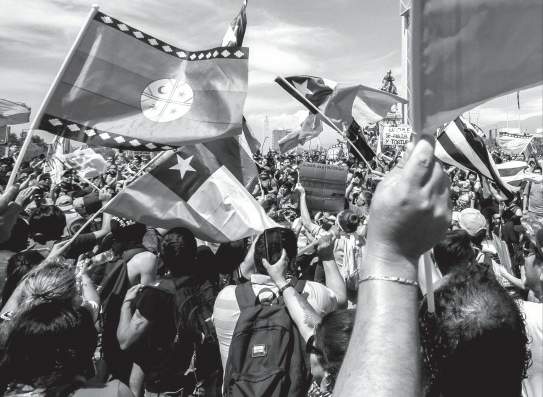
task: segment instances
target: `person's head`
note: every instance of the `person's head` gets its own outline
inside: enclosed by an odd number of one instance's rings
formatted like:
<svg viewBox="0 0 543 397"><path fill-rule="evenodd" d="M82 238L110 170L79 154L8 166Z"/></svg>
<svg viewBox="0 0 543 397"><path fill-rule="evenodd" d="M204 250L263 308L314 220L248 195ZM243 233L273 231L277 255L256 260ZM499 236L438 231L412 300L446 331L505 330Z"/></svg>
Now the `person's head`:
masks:
<svg viewBox="0 0 543 397"><path fill-rule="evenodd" d="M542 174L542 168L538 166L536 166L533 170L532 172L536 174Z"/></svg>
<svg viewBox="0 0 543 397"><path fill-rule="evenodd" d="M474 266L450 273L435 292L436 313L429 313L426 299L422 304L419 316L422 349L425 366L426 382L426 396L447 397L475 397L481 396L506 397L521 397L521 381L525 376L530 357L524 319L516 303L498 283L492 271L478 266Z"/></svg>
<svg viewBox="0 0 543 397"><path fill-rule="evenodd" d="M4 288L2 292L2 306L5 304L19 283L28 272L44 260L44 257L37 251L30 250L14 254L8 261L6 272L6 278Z"/></svg>
<svg viewBox="0 0 543 397"><path fill-rule="evenodd" d="M531 253L525 260L525 273L526 279L525 283L528 288L533 291L538 299L543 299L543 229L539 229L533 236L530 236L531 244Z"/></svg>
<svg viewBox="0 0 543 397"><path fill-rule="evenodd" d="M161 242L160 249L160 255L166 268L170 271L173 276L190 275L194 275L196 271L196 267L197 247L195 238L192 232L186 228L178 227L170 230L165 234Z"/></svg>
<svg viewBox="0 0 543 397"><path fill-rule="evenodd" d="M113 217L110 222L111 227L111 231L114 241L121 243L141 243L147 229L145 225L128 219L117 217Z"/></svg>
<svg viewBox="0 0 543 397"><path fill-rule="evenodd" d="M61 237L66 226L66 218L63 212L57 206L51 205L43 205L35 208L32 212L29 219L29 224L30 234L33 239L40 244L44 244L48 241L53 241L57 240Z"/></svg>
<svg viewBox="0 0 543 397"><path fill-rule="evenodd" d="M27 222L21 217L19 217L11 230L11 234L8 240L0 245L0 250L8 250L14 252L19 252L27 248L28 244L29 230L29 226Z"/></svg>
<svg viewBox="0 0 543 397"><path fill-rule="evenodd" d="M296 185L298 176L296 172L294 171L295 172L290 172L287 177L287 182L292 186Z"/></svg>
<svg viewBox="0 0 543 397"><path fill-rule="evenodd" d="M58 264L49 264L39 271L30 273L25 279L23 289L24 307L33 307L45 302L58 301L67 304L79 304L81 300L77 290L77 285L74 270L66 266Z"/></svg>
<svg viewBox="0 0 543 397"><path fill-rule="evenodd" d="M254 260L257 273L262 274L267 274L262 261L264 258L272 265L280 259L283 248L286 252L287 258L289 262L288 268L292 273L297 253L297 242L295 234L291 229L276 227L277 228L266 229L258 238L255 244Z"/></svg>
<svg viewBox="0 0 543 397"><path fill-rule="evenodd" d="M472 243L478 246L482 243L486 235L486 231L487 223L485 218L480 211L472 208L466 208L459 213L458 218L458 223L461 229L465 230L469 235L471 239Z"/></svg>
<svg viewBox="0 0 543 397"><path fill-rule="evenodd" d="M342 232L347 233L354 233L357 229L360 223L360 218L357 214L350 210L344 210L339 213L337 218L337 222Z"/></svg>
<svg viewBox="0 0 543 397"><path fill-rule="evenodd" d="M468 180L473 183L476 182L477 178L477 175L475 173L471 172L468 175Z"/></svg>
<svg viewBox="0 0 543 397"><path fill-rule="evenodd" d="M306 350L310 354L311 372L314 378L319 381L326 375L332 375L333 381L338 373L346 353L354 325L355 313L355 309L345 309L343 310L337 310L324 316L320 324L316 327L314 336L309 339L307 345Z"/></svg>
<svg viewBox="0 0 543 397"><path fill-rule="evenodd" d="M463 230L448 231L444 239L434 246L433 251L436 263L443 275L446 275L455 269L467 267L469 265L477 258L471 244L470 236Z"/></svg>
<svg viewBox="0 0 543 397"><path fill-rule="evenodd" d="M55 395L68 395L80 386L83 382L77 377L90 378L93 374L92 358L97 344L97 334L90 311L83 307L76 307L59 302L47 302L24 311L15 320L6 342L5 355L2 365L1 377L3 385L18 384L24 384L44 388L49 392L59 388L73 388L63 393L51 393Z"/></svg>

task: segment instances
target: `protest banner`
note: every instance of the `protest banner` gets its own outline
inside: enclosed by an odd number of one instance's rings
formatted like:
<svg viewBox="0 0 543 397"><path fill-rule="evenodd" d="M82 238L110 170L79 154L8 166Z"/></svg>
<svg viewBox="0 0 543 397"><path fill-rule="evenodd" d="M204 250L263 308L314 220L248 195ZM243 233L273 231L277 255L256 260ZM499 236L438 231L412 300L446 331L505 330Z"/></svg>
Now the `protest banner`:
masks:
<svg viewBox="0 0 543 397"><path fill-rule="evenodd" d="M412 130L410 126L391 126L385 125L383 128L383 134L382 132L383 140L383 144L389 146L405 146L410 142Z"/></svg>
<svg viewBox="0 0 543 397"><path fill-rule="evenodd" d="M305 162L300 165L299 172L300 182L305 189L308 208L311 210L324 210L337 212L344 209L347 170L340 166Z"/></svg>
<svg viewBox="0 0 543 397"><path fill-rule="evenodd" d="M107 164L103 156L97 153L91 148L77 150L74 152L65 154L59 158L66 165L75 169L79 175L85 178L94 178L106 172Z"/></svg>

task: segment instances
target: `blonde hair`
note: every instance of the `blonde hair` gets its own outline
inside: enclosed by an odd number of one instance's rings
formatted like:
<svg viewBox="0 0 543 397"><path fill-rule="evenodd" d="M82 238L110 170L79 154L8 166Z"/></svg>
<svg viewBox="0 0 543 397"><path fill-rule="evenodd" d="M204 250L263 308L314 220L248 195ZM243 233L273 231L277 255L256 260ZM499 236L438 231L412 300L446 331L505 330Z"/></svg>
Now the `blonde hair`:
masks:
<svg viewBox="0 0 543 397"><path fill-rule="evenodd" d="M29 308L45 302L60 301L64 301L68 302L73 300L77 295L77 288L75 272L66 266L58 264L50 264L36 272L30 272L26 278L23 291L24 297L23 307Z"/></svg>

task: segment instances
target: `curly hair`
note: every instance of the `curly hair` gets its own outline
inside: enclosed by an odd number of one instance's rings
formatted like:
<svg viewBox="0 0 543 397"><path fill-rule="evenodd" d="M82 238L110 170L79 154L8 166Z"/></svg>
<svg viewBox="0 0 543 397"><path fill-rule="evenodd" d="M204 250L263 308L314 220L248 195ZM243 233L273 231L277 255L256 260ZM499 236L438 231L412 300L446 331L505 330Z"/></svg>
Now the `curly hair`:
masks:
<svg viewBox="0 0 543 397"><path fill-rule="evenodd" d="M531 359L525 325L524 318L517 304L500 285L490 269L475 267L470 267L453 271L448 277L446 283L435 291L436 313L429 313L427 309L427 301L424 300L419 313L419 323L427 383L426 396L455 396L472 397L490 394L494 397L521 397L521 384L526 375Z"/></svg>

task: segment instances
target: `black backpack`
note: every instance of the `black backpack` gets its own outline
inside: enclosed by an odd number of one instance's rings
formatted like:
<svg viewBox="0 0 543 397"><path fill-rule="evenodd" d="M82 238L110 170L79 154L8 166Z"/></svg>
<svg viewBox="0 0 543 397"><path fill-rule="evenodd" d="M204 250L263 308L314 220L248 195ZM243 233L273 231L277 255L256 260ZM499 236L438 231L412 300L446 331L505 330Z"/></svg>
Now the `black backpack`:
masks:
<svg viewBox="0 0 543 397"><path fill-rule="evenodd" d="M246 282L236 287L236 298L241 311L230 346L224 382L224 395L228 397L246 397L250 396L267 397L291 397L306 396L311 380L310 368L305 350L304 340L290 317L282 297L277 297L271 290L266 288L260 291L259 295L266 291L274 294L274 300L263 302L255 295L250 282ZM301 293L305 285L305 281L301 280L296 286L296 290Z"/></svg>
<svg viewBox="0 0 543 397"><path fill-rule="evenodd" d="M165 338L157 338L156 334L148 333L135 347L132 351L135 362L142 367L145 374L145 385L147 390L155 392L173 391L182 387L191 393L200 382L210 376L212 372L220 368L220 354L215 330L211 320L213 303L201 292L205 289L205 285L194 285L186 279L181 279L164 279L155 287L148 286L144 288L155 288L164 293L172 314L172 329L164 331Z"/></svg>

